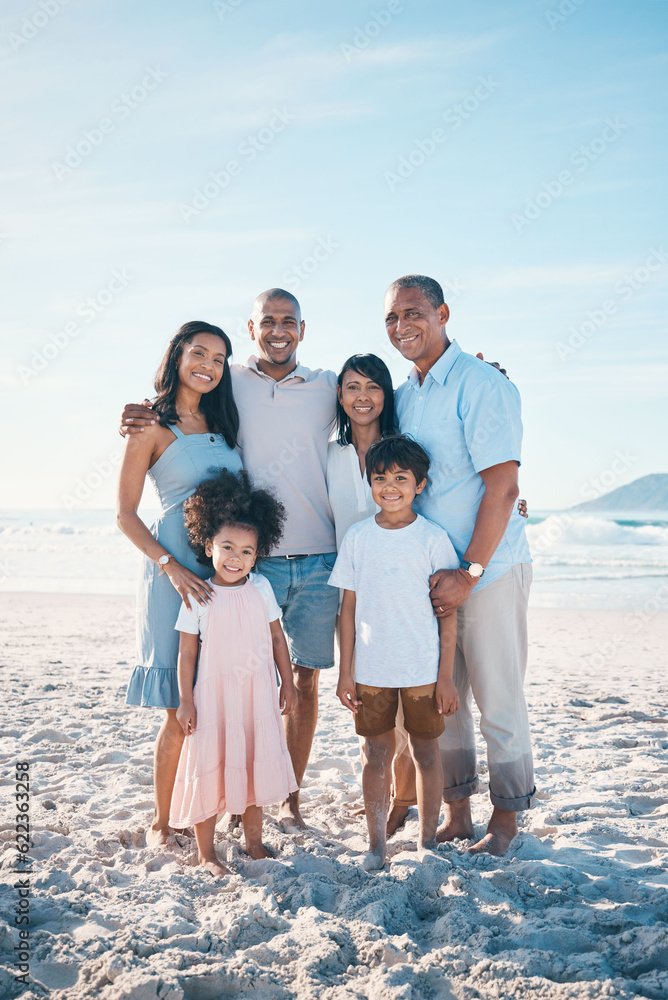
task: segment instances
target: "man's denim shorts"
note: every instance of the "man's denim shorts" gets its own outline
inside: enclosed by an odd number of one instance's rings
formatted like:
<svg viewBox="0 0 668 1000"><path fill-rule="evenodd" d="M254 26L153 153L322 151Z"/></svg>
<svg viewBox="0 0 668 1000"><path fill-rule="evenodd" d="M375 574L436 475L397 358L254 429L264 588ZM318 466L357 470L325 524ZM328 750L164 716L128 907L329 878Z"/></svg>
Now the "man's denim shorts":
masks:
<svg viewBox="0 0 668 1000"><path fill-rule="evenodd" d="M339 593L338 588L329 586L328 581L336 559L336 552L292 558L272 556L258 561L256 569L269 580L282 613L282 625L286 636L292 664L315 669L324 669L334 666L334 635Z"/></svg>

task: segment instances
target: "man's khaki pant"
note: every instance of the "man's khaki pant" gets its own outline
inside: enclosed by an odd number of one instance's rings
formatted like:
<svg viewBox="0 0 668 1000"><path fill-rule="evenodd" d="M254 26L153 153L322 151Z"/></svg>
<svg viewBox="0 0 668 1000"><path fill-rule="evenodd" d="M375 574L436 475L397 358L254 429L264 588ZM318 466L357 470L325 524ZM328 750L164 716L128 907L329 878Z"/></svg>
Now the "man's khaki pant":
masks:
<svg viewBox="0 0 668 1000"><path fill-rule="evenodd" d="M443 799L448 802L464 798L478 791L479 785L476 766L475 733L472 705L473 697L481 714L480 727L487 746L490 797L493 805L508 812L531 808L535 794L532 755L527 711L523 688L527 662L527 609L532 573L531 564L517 564L501 577L470 597L458 610L458 630L454 669L454 679L460 697L460 709L452 716L445 719L445 731L439 739L444 776ZM398 716L396 732L396 753L393 765L394 804L408 806L416 803L415 774L406 733Z"/></svg>

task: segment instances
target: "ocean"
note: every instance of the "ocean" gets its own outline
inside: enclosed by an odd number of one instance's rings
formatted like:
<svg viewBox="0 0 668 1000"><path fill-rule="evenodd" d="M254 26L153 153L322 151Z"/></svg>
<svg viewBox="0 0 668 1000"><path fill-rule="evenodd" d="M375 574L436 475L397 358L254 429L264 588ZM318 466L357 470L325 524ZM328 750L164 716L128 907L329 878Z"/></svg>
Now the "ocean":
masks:
<svg viewBox="0 0 668 1000"><path fill-rule="evenodd" d="M572 511L537 511L530 517L527 529L534 560L534 580L531 596L531 606L624 609L646 611L668 609L668 511L582 514ZM0 510L0 591L116 594L133 595L138 565L138 552L117 528L112 510L34 510ZM147 509L139 512L148 525L156 512Z"/></svg>

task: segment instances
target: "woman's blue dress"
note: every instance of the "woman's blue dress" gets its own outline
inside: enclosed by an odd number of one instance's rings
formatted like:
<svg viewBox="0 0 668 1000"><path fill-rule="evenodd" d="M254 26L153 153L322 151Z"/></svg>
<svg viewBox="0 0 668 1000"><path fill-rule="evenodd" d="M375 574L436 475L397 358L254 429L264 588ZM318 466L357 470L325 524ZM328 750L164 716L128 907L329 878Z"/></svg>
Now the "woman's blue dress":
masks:
<svg viewBox="0 0 668 1000"><path fill-rule="evenodd" d="M211 433L186 435L175 425L169 425L176 437L148 472L158 494L162 513L151 528L153 535L178 562L205 579L213 575L213 569L198 562L189 544L184 524L183 503L203 481L214 476L224 468L236 473L243 466L239 454L227 445L222 435ZM137 662L127 687L126 704L177 709L179 704L177 669L179 634L174 628L182 600L166 573L160 574L160 567L144 555L140 569L137 599Z"/></svg>

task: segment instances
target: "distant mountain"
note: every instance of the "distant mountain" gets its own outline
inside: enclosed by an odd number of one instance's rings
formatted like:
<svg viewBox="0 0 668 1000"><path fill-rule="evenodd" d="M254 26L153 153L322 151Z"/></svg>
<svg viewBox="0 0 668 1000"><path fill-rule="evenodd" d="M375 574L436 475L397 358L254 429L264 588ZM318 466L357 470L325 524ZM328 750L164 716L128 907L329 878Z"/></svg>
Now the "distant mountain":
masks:
<svg viewBox="0 0 668 1000"><path fill-rule="evenodd" d="M617 511L668 510L668 474L652 474L640 478L624 486L618 488L593 500L578 505L572 509L580 511Z"/></svg>

